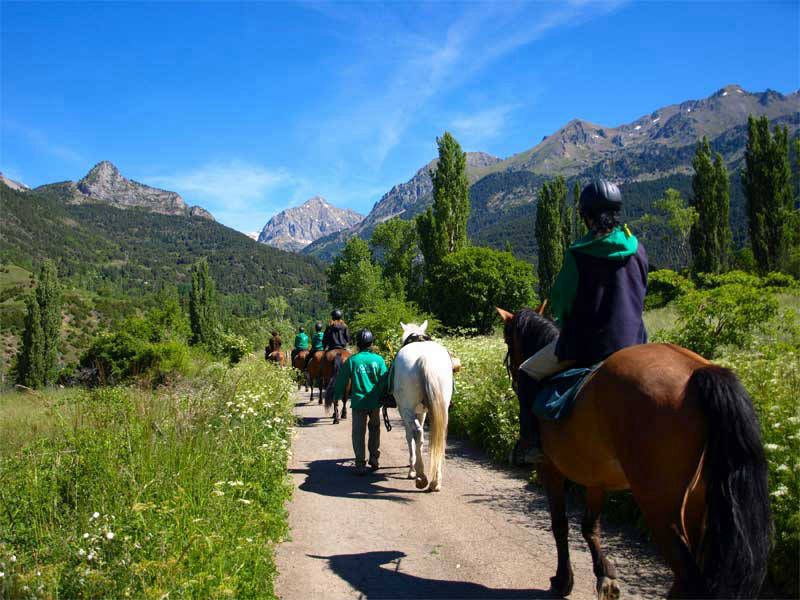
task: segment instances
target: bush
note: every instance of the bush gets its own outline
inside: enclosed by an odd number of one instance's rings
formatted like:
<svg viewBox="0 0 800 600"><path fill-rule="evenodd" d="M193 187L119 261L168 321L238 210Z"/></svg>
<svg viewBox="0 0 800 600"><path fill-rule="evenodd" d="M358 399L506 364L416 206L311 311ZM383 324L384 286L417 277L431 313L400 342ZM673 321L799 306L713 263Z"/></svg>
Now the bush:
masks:
<svg viewBox="0 0 800 600"><path fill-rule="evenodd" d="M352 336L361 328L368 328L373 332L377 348L384 354L392 354L399 349L402 336L401 322L421 324L426 320L428 321L427 334L434 334L440 325L432 315L422 312L414 302L407 302L395 297L389 298L380 298L357 312L350 324Z"/></svg>
<svg viewBox="0 0 800 600"><path fill-rule="evenodd" d="M468 247L445 257L436 271L432 289L435 312L445 326L474 328L479 333L491 332L497 318L495 307L500 307L512 312L531 303L534 296L534 286L536 282L531 265L514 258L510 252L502 252L482 247Z"/></svg>
<svg viewBox="0 0 800 600"><path fill-rule="evenodd" d="M764 276L762 282L764 287L773 288L795 288L798 286L798 282L795 278L788 274L777 272L771 272Z"/></svg>
<svg viewBox="0 0 800 600"><path fill-rule="evenodd" d="M647 292L644 305L645 310L660 308L679 297L694 289L693 283L688 279L679 274L674 271L667 269L661 269L648 274Z"/></svg>
<svg viewBox="0 0 800 600"><path fill-rule="evenodd" d="M243 357L247 354L251 346L247 339L243 336L230 333L222 333L218 335L219 354L228 360L229 365L233 365L241 361Z"/></svg>
<svg viewBox="0 0 800 600"><path fill-rule="evenodd" d="M732 284L754 288L762 287L763 281L756 275L737 270L719 274L707 273L700 273L697 275L698 287L702 289L710 289L726 285Z"/></svg>
<svg viewBox="0 0 800 600"><path fill-rule="evenodd" d="M677 302L678 318L678 328L669 332L662 332L658 335L708 358L713 358L721 346L729 345L738 348L747 348L752 341L754 332L769 328L769 322L777 315L778 302L774 296L759 289L739 284L726 284L708 291L699 290L688 293Z"/></svg>

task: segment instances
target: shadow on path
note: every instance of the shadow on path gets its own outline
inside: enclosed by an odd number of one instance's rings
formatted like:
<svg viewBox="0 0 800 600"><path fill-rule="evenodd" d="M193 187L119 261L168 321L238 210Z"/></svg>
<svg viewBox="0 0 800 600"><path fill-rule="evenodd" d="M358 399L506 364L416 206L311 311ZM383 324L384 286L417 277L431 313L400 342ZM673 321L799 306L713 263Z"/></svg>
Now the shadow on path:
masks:
<svg viewBox="0 0 800 600"><path fill-rule="evenodd" d="M400 551L376 551L367 553L334 555L329 557L313 555L307 556L328 561L330 569L357 590L366 598L397 599L505 599L556 598L549 591L537 589L492 589L477 583L469 582L429 579L408 574L399 570L402 560L407 555Z"/></svg>
<svg viewBox="0 0 800 600"><path fill-rule="evenodd" d="M353 459L326 459L307 462L307 468L299 468L289 469L290 474L306 474L305 480L297 487L304 491L327 496L347 498L358 498L364 500L388 500L405 503L412 501L411 496L426 492L414 489L413 482L397 475L397 468L405 472L406 466L383 468L378 472L368 474L364 476L356 476L346 463L351 463ZM412 487L402 489L380 485L381 483L400 479L408 482Z"/></svg>

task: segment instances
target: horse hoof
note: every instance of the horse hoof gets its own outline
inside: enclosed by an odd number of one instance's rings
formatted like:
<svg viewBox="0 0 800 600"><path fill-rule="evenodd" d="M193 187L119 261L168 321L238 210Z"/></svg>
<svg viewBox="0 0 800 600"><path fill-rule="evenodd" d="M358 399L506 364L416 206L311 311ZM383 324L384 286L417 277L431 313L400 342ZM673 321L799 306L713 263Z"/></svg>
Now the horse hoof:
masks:
<svg viewBox="0 0 800 600"><path fill-rule="evenodd" d="M334 418L333 420L333 424L339 424L340 422L341 421L337 418Z"/></svg>
<svg viewBox="0 0 800 600"><path fill-rule="evenodd" d="M347 414L344 410L341 415L341 419L345 419L347 418Z"/></svg>
<svg viewBox="0 0 800 600"><path fill-rule="evenodd" d="M598 600L618 600L622 594L619 586L615 580L607 577L603 577L597 580L597 594Z"/></svg>
<svg viewBox="0 0 800 600"><path fill-rule="evenodd" d="M410 470L408 473L407 478L410 479L415 479L416 477L416 473L414 470Z"/></svg>
<svg viewBox="0 0 800 600"><path fill-rule="evenodd" d="M417 489L425 489L428 485L428 480L426 476L422 475L418 477L417 476L415 483Z"/></svg>
<svg viewBox="0 0 800 600"><path fill-rule="evenodd" d="M559 597L567 597L571 592L573 587L574 581L572 574L571 574L565 579L555 576L550 579L551 585L550 592Z"/></svg>

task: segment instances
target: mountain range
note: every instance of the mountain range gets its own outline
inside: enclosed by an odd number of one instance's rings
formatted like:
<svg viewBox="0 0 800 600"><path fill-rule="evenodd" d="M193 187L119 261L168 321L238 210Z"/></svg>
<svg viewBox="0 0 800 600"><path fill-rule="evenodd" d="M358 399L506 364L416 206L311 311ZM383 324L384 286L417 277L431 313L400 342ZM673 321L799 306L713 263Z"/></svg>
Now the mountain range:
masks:
<svg viewBox="0 0 800 600"><path fill-rule="evenodd" d="M731 215L735 240L741 243L745 237L744 200L738 180L746 147L748 115L767 116L773 125L787 125L793 137L800 128L800 91L786 95L770 90L753 94L734 84L724 87L705 99L687 101L654 110L630 123L611 127L574 119L529 149L503 160L483 153L467 153L471 208L468 232L475 243L501 248L510 243L515 255L532 260L536 253L532 222L537 194L543 182L563 175L571 188L576 181L581 185L600 175L621 184L625 201L624 216L629 219L641 216L668 187L677 188L687 199L691 192L691 163L698 140L708 136L714 151L722 154L731 175ZM320 238L301 251L329 261L352 235L369 238L375 224L394 216L409 220L432 204L432 183L428 174L435 161L421 168L408 182L395 186L380 199L362 222L351 228Z"/></svg>
<svg viewBox="0 0 800 600"><path fill-rule="evenodd" d="M266 244L288 251L299 251L321 237L352 227L363 220L364 216L348 209L343 209L333 206L320 196L315 196L300 206L287 209L272 217L266 224L258 235L257 241Z"/></svg>

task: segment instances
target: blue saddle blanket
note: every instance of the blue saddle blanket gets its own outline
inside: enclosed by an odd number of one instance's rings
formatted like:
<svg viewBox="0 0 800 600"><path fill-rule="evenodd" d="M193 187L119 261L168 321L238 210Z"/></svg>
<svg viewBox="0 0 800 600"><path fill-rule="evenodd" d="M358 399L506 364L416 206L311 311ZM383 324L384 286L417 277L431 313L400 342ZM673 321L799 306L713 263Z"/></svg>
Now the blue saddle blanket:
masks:
<svg viewBox="0 0 800 600"><path fill-rule="evenodd" d="M533 412L539 418L549 420L560 420L569 416L574 405L578 394L587 378L599 368L604 363L600 362L587 368L573 368L559 373L545 380L534 401Z"/></svg>

